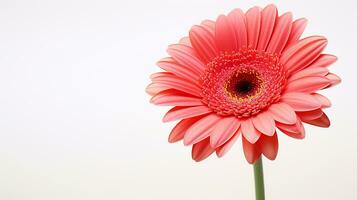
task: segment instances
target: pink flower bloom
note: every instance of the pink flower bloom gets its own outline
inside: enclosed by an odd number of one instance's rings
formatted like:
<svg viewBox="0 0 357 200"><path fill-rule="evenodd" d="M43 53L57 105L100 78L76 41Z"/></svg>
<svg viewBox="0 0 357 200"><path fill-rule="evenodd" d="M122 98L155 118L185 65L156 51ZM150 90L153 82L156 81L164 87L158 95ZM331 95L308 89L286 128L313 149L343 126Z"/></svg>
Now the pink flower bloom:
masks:
<svg viewBox="0 0 357 200"><path fill-rule="evenodd" d="M245 157L249 163L254 163L262 154L272 161L276 158L278 150L278 139L276 128L288 136L299 139L304 138L305 134L303 122L322 127L329 127L330 123L323 109L331 106L330 100L316 91L328 88L340 82L339 77L329 71L327 67L336 61L336 56L321 53L327 44L326 38L319 36L312 36L300 39L308 20L302 18L294 21L290 12L279 15L277 9L274 5L269 5L263 9L255 6L244 13L239 9L235 9L226 16L221 14L216 21L206 20L199 25L192 26L188 37L184 37L178 44L169 45L168 51L169 57L159 61L158 66L166 71L156 73L151 76L152 82L146 90L152 97L151 102L156 105L173 106L163 118L164 122L179 120L181 121L174 127L169 137L169 142L183 141L185 145L192 145L192 158L197 161L203 160L214 152L220 157L224 155L241 135Z"/></svg>

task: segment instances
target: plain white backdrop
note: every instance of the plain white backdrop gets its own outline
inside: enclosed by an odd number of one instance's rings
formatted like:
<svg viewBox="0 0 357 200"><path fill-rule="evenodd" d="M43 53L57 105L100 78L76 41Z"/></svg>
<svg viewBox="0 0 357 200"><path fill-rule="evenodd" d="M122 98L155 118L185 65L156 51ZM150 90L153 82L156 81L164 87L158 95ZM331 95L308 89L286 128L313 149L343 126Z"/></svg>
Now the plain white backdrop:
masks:
<svg viewBox="0 0 357 200"><path fill-rule="evenodd" d="M67 0L57 1L35 0L0 0L0 200L94 200L99 199L114 200L141 200L224 199L229 200L254 198L252 166L245 161L240 142L222 159L212 157L201 163L195 163L190 156L190 149L180 144L167 144L167 137L174 124L162 124L161 119L167 108L156 107L148 103L149 97L144 91L151 73L159 70L154 63L165 55L166 47L188 33L189 28L205 19L214 19L220 14L227 13L238 6L245 11L254 5L265 6L271 1L213 0L184 1L180 0L153 0L149 1L127 0ZM280 13L292 11L295 18L306 17L309 21L304 37L314 34L325 35L330 41L325 52L337 55L340 60L330 68L344 80L341 85L323 92L333 101L333 107L327 110L333 125L328 129L307 126L307 138L300 142L279 134L280 149L276 161L265 160L266 200L335 199L357 199L357 156L356 106L357 66L356 48L357 44L357 15L355 2L350 0L330 1L302 1L275 1Z"/></svg>

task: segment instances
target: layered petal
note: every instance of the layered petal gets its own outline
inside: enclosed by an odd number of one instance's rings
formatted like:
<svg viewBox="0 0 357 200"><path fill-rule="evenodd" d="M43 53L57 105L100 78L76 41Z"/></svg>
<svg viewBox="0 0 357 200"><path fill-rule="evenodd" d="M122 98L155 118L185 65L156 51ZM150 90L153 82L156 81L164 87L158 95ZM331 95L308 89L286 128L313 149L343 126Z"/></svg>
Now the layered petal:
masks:
<svg viewBox="0 0 357 200"><path fill-rule="evenodd" d="M273 53L280 54L284 48L288 40L290 33L292 25L292 14L289 12L284 14L278 18L270 41L268 46L266 50L269 52Z"/></svg>
<svg viewBox="0 0 357 200"><path fill-rule="evenodd" d="M302 78L289 82L285 89L285 92L298 92L311 93L322 89L330 85L330 81L326 78L322 76L312 76L310 77L306 77Z"/></svg>
<svg viewBox="0 0 357 200"><path fill-rule="evenodd" d="M295 20L292 24L292 26L288 41L287 42L286 47L290 46L290 45L294 44L298 41L306 27L307 23L307 19L303 18L302 18Z"/></svg>
<svg viewBox="0 0 357 200"><path fill-rule="evenodd" d="M250 164L254 164L257 159L261 156L261 152L260 147L258 144L253 144L248 141L245 137L242 137L242 143L244 154L246 159Z"/></svg>
<svg viewBox="0 0 357 200"><path fill-rule="evenodd" d="M196 84L195 83L183 78L176 76L172 74L166 74L164 75L153 77L152 78L153 83L160 85L164 87L175 89L198 97L202 96L201 95L201 88Z"/></svg>
<svg viewBox="0 0 357 200"><path fill-rule="evenodd" d="M221 146L216 149L216 153L218 157L222 157L223 156L228 152L239 137L241 134L242 133L238 130L228 141Z"/></svg>
<svg viewBox="0 0 357 200"><path fill-rule="evenodd" d="M215 42L215 38L211 31L203 26L194 26L191 28L190 35L190 39L193 47L201 59L206 63L210 62L212 59L218 55L218 50Z"/></svg>
<svg viewBox="0 0 357 200"><path fill-rule="evenodd" d="M298 139L303 139L305 136L305 130L303 125L300 119L301 118L297 118L297 120L295 124L289 124L291 125L280 123L276 123L276 125L280 131L293 138Z"/></svg>
<svg viewBox="0 0 357 200"><path fill-rule="evenodd" d="M330 100L326 97L320 94L316 93L312 94L312 96L320 103L322 108L327 108L331 106L331 104Z"/></svg>
<svg viewBox="0 0 357 200"><path fill-rule="evenodd" d="M232 25L235 35L236 41L234 41L232 42L236 42L236 48L238 49L242 47L246 47L247 45L247 32L246 27L245 16L242 10L240 9L235 9L228 14L228 18L230 22Z"/></svg>
<svg viewBox="0 0 357 200"><path fill-rule="evenodd" d="M212 147L215 148L219 147L220 146L226 142L235 134L238 129L240 125L240 121L234 116L230 117L228 117L221 119L213 129L211 134L210 141Z"/></svg>
<svg viewBox="0 0 357 200"><path fill-rule="evenodd" d="M196 97L185 94L176 90L171 90L162 91L151 98L150 102L156 105L165 106L195 106L204 105L201 100L201 99Z"/></svg>
<svg viewBox="0 0 357 200"><path fill-rule="evenodd" d="M273 116L269 113L271 112L263 112L256 115L256 116L252 118L252 121L255 128L260 132L268 136L270 136L274 135L275 131L275 122Z"/></svg>
<svg viewBox="0 0 357 200"><path fill-rule="evenodd" d="M275 160L276 157L278 153L278 138L276 133L271 136L262 135L262 136L259 141L259 144L261 151L265 157L266 157L271 160Z"/></svg>
<svg viewBox="0 0 357 200"><path fill-rule="evenodd" d="M237 45L235 41L236 41L235 30L234 30L232 25L227 17L223 15L220 15L217 20L216 22L215 31L215 35L216 43L218 47L219 51L225 52L226 51L233 51L237 49Z"/></svg>
<svg viewBox="0 0 357 200"><path fill-rule="evenodd" d="M313 68L309 67L291 75L288 79L288 84L293 81L303 78L308 77L314 77L319 76L317 77L322 77L328 74L328 69L324 67L315 67Z"/></svg>
<svg viewBox="0 0 357 200"><path fill-rule="evenodd" d="M160 60L157 64L160 68L166 71L176 75L176 76L190 80L195 83L198 84L198 81L200 77L200 75L190 68L186 66L181 65L172 58L170 56L169 58L165 58Z"/></svg>
<svg viewBox="0 0 357 200"><path fill-rule="evenodd" d="M316 119L310 120L303 120L304 122L312 125L321 127L326 128L328 128L330 125L330 121L329 119L325 113L323 113L322 116Z"/></svg>
<svg viewBox="0 0 357 200"><path fill-rule="evenodd" d="M257 130L254 127L253 122L252 124L252 119L248 118L248 119L241 121L241 129L240 129L244 138L248 140L249 142L253 144L258 140L261 135L261 133Z"/></svg>
<svg viewBox="0 0 357 200"><path fill-rule="evenodd" d="M337 61L337 57L333 55L327 54L321 54L309 67L309 68L322 67L326 68L327 67L331 65Z"/></svg>
<svg viewBox="0 0 357 200"><path fill-rule="evenodd" d="M259 40L259 36L261 23L261 9L258 7L253 7L247 11L245 15L246 17L247 34L248 46L249 47L255 49L257 46Z"/></svg>
<svg viewBox="0 0 357 200"><path fill-rule="evenodd" d="M221 117L215 114L211 114L204 117L191 126L187 131L184 137L184 143L185 145L189 145L194 144L210 136L212 131L217 123L218 122L222 119Z"/></svg>
<svg viewBox="0 0 357 200"><path fill-rule="evenodd" d="M163 122L167 122L184 119L198 116L210 113L212 112L211 109L206 106L195 106L193 107L175 107L169 110L165 115L163 119Z"/></svg>
<svg viewBox="0 0 357 200"><path fill-rule="evenodd" d="M196 54L192 47L186 46L188 45L178 44L173 44L175 45L170 45L167 51L173 58L175 60L181 65L186 66L193 70L196 74L202 74L205 69L205 66L203 62L199 59L198 59Z"/></svg>
<svg viewBox="0 0 357 200"><path fill-rule="evenodd" d="M296 122L296 116L295 112L292 107L291 108L288 104L281 102L274 104L269 107L268 110L272 116L275 121L286 124L295 124Z"/></svg>
<svg viewBox="0 0 357 200"><path fill-rule="evenodd" d="M189 127L199 120L202 117L192 117L194 118L190 118L182 120L178 123L175 126L172 130L169 136L168 141L171 143L177 142L183 139L185 134Z"/></svg>
<svg viewBox="0 0 357 200"><path fill-rule="evenodd" d="M305 93L291 92L292 93L287 93L282 96L281 100L289 105L296 111L307 111L314 110L320 108L321 108L321 104L313 97L310 95Z"/></svg>
<svg viewBox="0 0 357 200"><path fill-rule="evenodd" d="M317 110L313 110L304 112L297 112L297 114L303 122L304 121L308 121L313 120L319 118L323 115L323 113L322 109L315 109Z"/></svg>
<svg viewBox="0 0 357 200"><path fill-rule="evenodd" d="M211 154L216 150L212 148L209 143L209 138L207 138L197 143L192 146L192 159L196 161L197 162L201 161L205 159L211 155Z"/></svg>
<svg viewBox="0 0 357 200"><path fill-rule="evenodd" d="M336 75L337 74L330 73L326 75L326 77L329 81L330 83L328 87L331 87L336 85L340 83L341 82L341 78Z"/></svg>
<svg viewBox="0 0 357 200"><path fill-rule="evenodd" d="M261 17L260 33L259 37L259 41L257 47L258 50L265 50L268 45L269 42L273 32L278 13L276 6L272 4L270 5L269 5L262 10Z"/></svg>
<svg viewBox="0 0 357 200"><path fill-rule="evenodd" d="M285 50L281 56L280 61L284 66L288 73L289 74L299 71L307 67L308 66L318 58L323 50L327 44L327 40L323 37L319 36L313 36L301 40L296 43L297 44L291 45L286 51Z"/></svg>

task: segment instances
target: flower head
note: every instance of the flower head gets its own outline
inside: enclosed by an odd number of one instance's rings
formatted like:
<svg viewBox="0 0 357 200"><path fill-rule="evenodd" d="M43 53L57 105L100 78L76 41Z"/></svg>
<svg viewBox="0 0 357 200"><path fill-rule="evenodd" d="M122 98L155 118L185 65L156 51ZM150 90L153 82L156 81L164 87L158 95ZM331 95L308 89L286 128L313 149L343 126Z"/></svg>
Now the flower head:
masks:
<svg viewBox="0 0 357 200"><path fill-rule="evenodd" d="M300 39L308 20L303 18L293 21L291 12L285 13L279 16L277 9L274 5L269 5L263 9L255 6L244 13L239 9L232 10L227 16L221 14L216 21L206 20L199 25L192 26L188 37L184 37L178 44L170 45L168 51L170 57L160 60L157 65L165 71L156 73L151 76L152 82L146 89L149 94L153 96L151 102L158 105L173 106L164 117L163 122L181 120L173 129L169 137L169 142L175 142L183 140L185 145L192 145L192 156L194 160L200 161L206 158L214 152L221 158L241 136L245 157L249 163L254 163L262 154L273 161L276 157L278 150L278 140L276 129L293 138L302 139L305 135L303 122L322 127L328 127L330 122L323 110L331 105L329 99L316 92L330 87L340 82L339 76L330 73L327 67L336 61L336 56L321 53L327 44L327 40L320 36L312 36Z"/></svg>

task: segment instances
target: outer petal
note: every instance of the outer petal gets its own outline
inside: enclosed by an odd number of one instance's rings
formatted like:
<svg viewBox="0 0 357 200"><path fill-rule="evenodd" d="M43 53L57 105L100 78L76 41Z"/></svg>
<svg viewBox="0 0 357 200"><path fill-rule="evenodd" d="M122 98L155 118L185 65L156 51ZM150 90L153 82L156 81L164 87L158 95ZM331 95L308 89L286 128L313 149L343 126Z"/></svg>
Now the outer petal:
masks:
<svg viewBox="0 0 357 200"><path fill-rule="evenodd" d="M336 74L330 73L326 75L326 77L330 82L329 86L327 87L331 87L336 85L340 83L341 81L340 76L339 78Z"/></svg>
<svg viewBox="0 0 357 200"><path fill-rule="evenodd" d="M268 110L276 121L286 124L295 124L296 122L296 116L295 111L287 104L282 102L271 105L268 109Z"/></svg>
<svg viewBox="0 0 357 200"><path fill-rule="evenodd" d="M330 121L326 114L324 112L323 115L319 118L312 120L305 120L304 122L309 124L325 128L328 128L330 125Z"/></svg>
<svg viewBox="0 0 357 200"><path fill-rule="evenodd" d="M274 29L275 23L278 13L277 8L272 4L269 5L263 9L261 17L261 21L260 32L259 40L257 48L259 50L265 50L269 42Z"/></svg>
<svg viewBox="0 0 357 200"><path fill-rule="evenodd" d="M192 47L192 45L190 41L189 37L184 37L179 40L179 44L182 44L187 46Z"/></svg>
<svg viewBox="0 0 357 200"><path fill-rule="evenodd" d="M313 67L315 68L308 67L298 72L293 74L289 77L288 82L289 83L296 80L306 77L317 76L322 77L320 76L324 76L328 74L328 69L324 67Z"/></svg>
<svg viewBox="0 0 357 200"><path fill-rule="evenodd" d="M254 117L252 119L253 124L256 129L260 132L266 135L270 136L274 135L275 131L275 122L270 112L263 112L259 114L258 114Z"/></svg>
<svg viewBox="0 0 357 200"><path fill-rule="evenodd" d="M313 120L319 118L323 115L323 111L321 109L317 109L315 110L303 112L297 112L297 114L300 118L302 121L306 121Z"/></svg>
<svg viewBox="0 0 357 200"><path fill-rule="evenodd" d="M325 67L325 68L331 65L337 61L337 57L333 55L327 54L321 54L309 67L309 68L320 67Z"/></svg>
<svg viewBox="0 0 357 200"><path fill-rule="evenodd" d="M288 12L279 17L277 20L276 27L275 25L274 31L268 46L267 48L267 52L270 52L280 54L284 48L289 37L292 25L292 14L289 12Z"/></svg>
<svg viewBox="0 0 357 200"><path fill-rule="evenodd" d="M210 61L215 57L217 56L218 52L218 50L215 41L214 35L206 28L202 26L193 26L190 32L190 38L192 45L202 60L206 63Z"/></svg>
<svg viewBox="0 0 357 200"><path fill-rule="evenodd" d="M209 138L207 138L193 145L192 150L192 158L197 162L201 161L205 159L211 155L215 150L210 146L209 142Z"/></svg>
<svg viewBox="0 0 357 200"><path fill-rule="evenodd" d="M213 129L217 122L222 118L215 114L211 114L205 117L204 117L191 126L187 131L184 137L184 143L185 145L189 145L194 144L201 141L206 138L209 137Z"/></svg>
<svg viewBox="0 0 357 200"><path fill-rule="evenodd" d="M248 42L248 46L254 49L256 48L259 40L260 27L261 23L261 9L258 7L254 7L250 9L249 9L246 14L247 35Z"/></svg>
<svg viewBox="0 0 357 200"><path fill-rule="evenodd" d="M306 27L307 23L307 19L303 18L301 18L296 20L292 23L292 27L290 35L286 46L288 47L289 46L296 43L298 41Z"/></svg>
<svg viewBox="0 0 357 200"><path fill-rule="evenodd" d="M207 114L212 112L211 109L206 106L197 106L193 107L175 107L169 110L165 115L163 119L163 122L167 122L172 121L189 118L202 115Z"/></svg>
<svg viewBox="0 0 357 200"><path fill-rule="evenodd" d="M171 87L157 83L151 83L146 87L145 91L150 95L153 96L159 93L160 92L170 89L171 89Z"/></svg>
<svg viewBox="0 0 357 200"><path fill-rule="evenodd" d="M188 80L190 80L196 83L198 83L199 77L200 79L200 74L198 74L193 70L190 68L189 67L178 64L173 58L169 57L170 58L165 58L160 60L157 64L159 67L167 71L172 73L179 77L184 78Z"/></svg>
<svg viewBox="0 0 357 200"><path fill-rule="evenodd" d="M189 96L176 90L168 90L161 92L151 98L150 102L157 105L166 106L195 106L204 105L201 100L200 98Z"/></svg>
<svg viewBox="0 0 357 200"><path fill-rule="evenodd" d="M283 53L280 59L280 61L288 72L290 74L294 72L299 71L310 65L317 58L318 58L321 53L327 44L327 40L323 37L317 36L313 36L301 40L299 41L295 44L291 46L284 52Z"/></svg>
<svg viewBox="0 0 357 200"><path fill-rule="evenodd" d="M216 153L218 157L221 157L225 155L231 148L238 138L241 133L239 130L226 142L226 143L216 149Z"/></svg>
<svg viewBox="0 0 357 200"><path fill-rule="evenodd" d="M285 92L298 92L311 93L322 89L330 85L330 81L328 79L324 77L313 76L311 77L306 77L293 81L289 83L288 84L285 89Z"/></svg>
<svg viewBox="0 0 357 200"><path fill-rule="evenodd" d="M233 51L237 49L236 42L235 32L231 24L226 16L222 15L220 16L219 16L216 22L215 31L215 35L216 43L218 47L219 51Z"/></svg>
<svg viewBox="0 0 357 200"><path fill-rule="evenodd" d="M196 54L193 49L194 48L185 45L179 44L173 44L175 45L170 45L167 51L178 63L184 66L186 66L196 72L194 73L200 74L205 70L205 66L203 62L199 59L198 59Z"/></svg>
<svg viewBox="0 0 357 200"><path fill-rule="evenodd" d="M321 106L321 105L315 98L308 94L304 93L293 92L291 93L287 93L282 96L281 100L289 105L296 111L307 111L314 110L322 107Z"/></svg>
<svg viewBox="0 0 357 200"><path fill-rule="evenodd" d="M248 140L244 138L246 137L242 137L242 141L244 154L246 158L246 159L250 164L254 164L257 159L261 156L261 152L260 147L258 144L253 144L248 141Z"/></svg>
<svg viewBox="0 0 357 200"><path fill-rule="evenodd" d="M241 128L242 134L249 142L253 144L257 141L258 141L259 137L260 137L261 133L254 128L253 124L251 119L247 119L243 121L241 121Z"/></svg>
<svg viewBox="0 0 357 200"><path fill-rule="evenodd" d="M278 152L278 138L276 132L273 136L269 136L263 135L262 136L259 141L259 144L262 152L267 158L271 160L275 160L276 157Z"/></svg>
<svg viewBox="0 0 357 200"><path fill-rule="evenodd" d="M312 96L321 104L322 108L326 108L331 106L331 104L330 100L326 97L320 94L316 93L312 94Z"/></svg>
<svg viewBox="0 0 357 200"><path fill-rule="evenodd" d="M169 88L175 89L198 97L202 96L201 95L201 91L200 87L196 84L186 79L181 78L172 74L166 74L168 75L159 76L155 77L152 79L153 83L156 83L160 85L165 86Z"/></svg>
<svg viewBox="0 0 357 200"><path fill-rule="evenodd" d="M247 46L247 33L245 21L245 16L241 9L236 9L229 13L228 18L230 22L231 23L235 33L236 43L236 48L238 49L244 46Z"/></svg>
<svg viewBox="0 0 357 200"><path fill-rule="evenodd" d="M201 117L192 117L194 118L190 118L182 120L178 123L176 125L172 130L169 136L168 140L171 144L172 143L179 141L183 139L186 132L191 125L198 121Z"/></svg>
<svg viewBox="0 0 357 200"><path fill-rule="evenodd" d="M226 142L235 134L238 129L240 125L240 123L238 119L234 116L232 117L228 117L221 119L213 129L211 134L210 141L212 147L215 148L219 147L220 146Z"/></svg>
<svg viewBox="0 0 357 200"><path fill-rule="evenodd" d="M293 138L298 139L303 139L305 136L305 130L303 125L302 124L301 120L298 117L296 124L290 125L280 123L276 123L278 129L287 135Z"/></svg>
<svg viewBox="0 0 357 200"><path fill-rule="evenodd" d="M210 20L204 20L203 22L202 20L201 26L205 27L208 31L209 30L212 35L215 35L215 28L216 24L215 26L216 23L214 21Z"/></svg>

